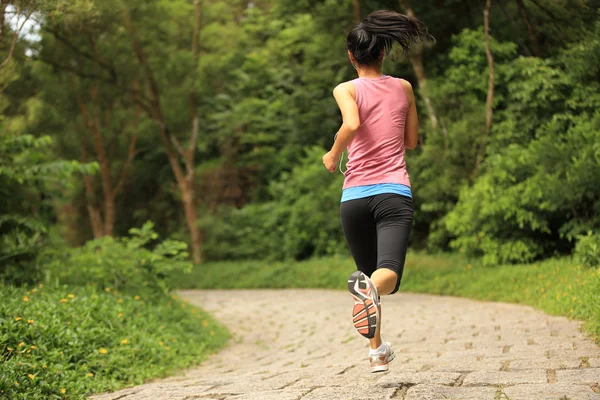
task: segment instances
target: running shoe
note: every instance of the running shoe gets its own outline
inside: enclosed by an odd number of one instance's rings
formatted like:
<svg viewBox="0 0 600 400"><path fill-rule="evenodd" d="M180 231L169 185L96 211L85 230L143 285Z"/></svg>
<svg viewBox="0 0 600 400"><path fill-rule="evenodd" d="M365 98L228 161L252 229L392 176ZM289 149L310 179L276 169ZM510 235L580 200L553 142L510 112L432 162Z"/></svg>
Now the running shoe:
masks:
<svg viewBox="0 0 600 400"><path fill-rule="evenodd" d="M348 288L355 302L353 309L353 323L358 332L365 337L369 339L374 337L379 322L379 311L377 306L379 299L377 289L370 279L363 272L357 271L348 278Z"/></svg>
<svg viewBox="0 0 600 400"><path fill-rule="evenodd" d="M391 346L391 344L387 342L384 342L384 350L379 352L374 352L370 351L369 355L370 367L372 373L388 371L389 367L389 363L395 358L395 353Z"/></svg>

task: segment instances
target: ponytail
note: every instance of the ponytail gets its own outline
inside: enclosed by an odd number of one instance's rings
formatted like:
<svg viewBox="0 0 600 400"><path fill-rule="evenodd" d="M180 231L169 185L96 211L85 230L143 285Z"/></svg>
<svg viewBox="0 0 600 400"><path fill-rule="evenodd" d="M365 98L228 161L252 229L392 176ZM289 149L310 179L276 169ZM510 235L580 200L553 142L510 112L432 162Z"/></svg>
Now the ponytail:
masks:
<svg viewBox="0 0 600 400"><path fill-rule="evenodd" d="M420 43L429 43L435 40L428 32L427 26L418 19L391 11L382 10L371 13L347 35L347 48L352 54L358 64L367 66L376 64L380 62L384 54L389 55L395 44L399 45L404 55L408 54L413 46Z"/></svg>

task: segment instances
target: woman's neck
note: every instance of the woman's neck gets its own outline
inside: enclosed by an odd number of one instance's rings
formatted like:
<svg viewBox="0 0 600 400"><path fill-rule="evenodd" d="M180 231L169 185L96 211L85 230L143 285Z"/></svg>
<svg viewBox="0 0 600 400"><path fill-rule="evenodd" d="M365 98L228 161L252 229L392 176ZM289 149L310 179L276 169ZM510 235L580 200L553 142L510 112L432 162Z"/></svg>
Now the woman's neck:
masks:
<svg viewBox="0 0 600 400"><path fill-rule="evenodd" d="M359 78L381 78L383 75L381 68L382 67L362 67L363 66L356 68Z"/></svg>

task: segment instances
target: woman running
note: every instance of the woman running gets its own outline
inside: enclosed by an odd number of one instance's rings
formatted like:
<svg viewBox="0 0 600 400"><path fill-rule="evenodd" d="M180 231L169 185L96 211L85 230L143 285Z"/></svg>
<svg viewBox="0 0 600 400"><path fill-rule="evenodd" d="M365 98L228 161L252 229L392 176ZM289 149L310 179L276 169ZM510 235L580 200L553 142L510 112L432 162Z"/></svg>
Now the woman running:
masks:
<svg viewBox="0 0 600 400"><path fill-rule="evenodd" d="M414 44L432 39L423 22L392 11L378 11L369 15L347 35L348 56L358 74L358 78L338 85L333 93L342 114L343 122L331 150L323 156L323 163L330 172L334 172L343 153L347 147L349 159L346 170L340 209L342 227L349 247L358 269L348 280L348 288L354 300L353 323L359 333L370 340L370 366L372 372L386 371L395 354L389 343L381 340L381 306L379 296L397 293L401 281L413 218L412 192L404 158L406 148L415 149L418 138L418 121L414 95L410 82L382 74L382 61L397 42L406 54Z"/></svg>

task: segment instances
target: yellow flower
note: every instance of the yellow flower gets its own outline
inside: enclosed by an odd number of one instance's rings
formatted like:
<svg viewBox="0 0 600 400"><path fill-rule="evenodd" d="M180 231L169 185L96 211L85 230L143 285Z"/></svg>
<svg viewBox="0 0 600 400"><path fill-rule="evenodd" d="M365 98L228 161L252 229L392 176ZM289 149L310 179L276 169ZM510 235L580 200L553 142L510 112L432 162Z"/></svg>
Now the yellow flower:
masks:
<svg viewBox="0 0 600 400"><path fill-rule="evenodd" d="M215 334L214 330L213 332L212 330L210 333L210 336L214 336Z"/></svg>
<svg viewBox="0 0 600 400"><path fill-rule="evenodd" d="M30 348L32 349L36 349L36 346L35 345L31 345Z"/></svg>
<svg viewBox="0 0 600 400"><path fill-rule="evenodd" d="M14 350L10 347L7 347L8 352L9 351L10 351Z"/></svg>
<svg viewBox="0 0 600 400"><path fill-rule="evenodd" d="M87 374L88 377L92 377L93 376L93 372L92 374L91 372Z"/></svg>
<svg viewBox="0 0 600 400"><path fill-rule="evenodd" d="M43 365L43 367L41 368L46 369L47 367L47 365Z"/></svg>
<svg viewBox="0 0 600 400"><path fill-rule="evenodd" d="M75 296L72 294L68 294L68 296L67 297L71 299L73 299Z"/></svg>
<svg viewBox="0 0 600 400"><path fill-rule="evenodd" d="M118 303L122 303L124 301L122 299L118 299L117 301Z"/></svg>
<svg viewBox="0 0 600 400"><path fill-rule="evenodd" d="M121 344L127 344L128 342L128 340L127 339L123 339L121 342Z"/></svg>
<svg viewBox="0 0 600 400"><path fill-rule="evenodd" d="M33 324L34 322L34 320L30 319L28 320L28 324Z"/></svg>
<svg viewBox="0 0 600 400"><path fill-rule="evenodd" d="M170 347L166 346L165 345L165 350L169 351L170 349Z"/></svg>
<svg viewBox="0 0 600 400"><path fill-rule="evenodd" d="M207 327L209 324L207 320L203 320L202 322L202 326L205 327Z"/></svg>
<svg viewBox="0 0 600 400"><path fill-rule="evenodd" d="M164 343L161 341L160 341L157 343L161 346L163 346Z"/></svg>
<svg viewBox="0 0 600 400"><path fill-rule="evenodd" d="M66 389L65 388L61 388L60 391L63 395L64 394L66 393Z"/></svg>
<svg viewBox="0 0 600 400"><path fill-rule="evenodd" d="M24 300L22 301L28 302L29 300L30 299L26 296L25 295L22 299Z"/></svg>
<svg viewBox="0 0 600 400"><path fill-rule="evenodd" d="M59 351L61 352L58 354L63 355L63 351Z"/></svg>
<svg viewBox="0 0 600 400"><path fill-rule="evenodd" d="M16 317L15 320L18 321L22 320L22 318L20 317Z"/></svg>
<svg viewBox="0 0 600 400"><path fill-rule="evenodd" d="M139 294L138 296L137 294L134 298L135 300L139 300L140 298Z"/></svg>
<svg viewBox="0 0 600 400"><path fill-rule="evenodd" d="M20 342L18 345L18 347L20 347L24 346L24 342Z"/></svg>
<svg viewBox="0 0 600 400"><path fill-rule="evenodd" d="M62 303L67 303L68 301L68 300L64 298L59 301Z"/></svg>
<svg viewBox="0 0 600 400"><path fill-rule="evenodd" d="M111 289L107 287L104 289L107 293L110 292Z"/></svg>
<svg viewBox="0 0 600 400"><path fill-rule="evenodd" d="M33 374L28 374L28 376L32 381L35 377L35 375Z"/></svg>
<svg viewBox="0 0 600 400"><path fill-rule="evenodd" d="M108 351L104 348L100 348L99 351L101 354L106 354L107 352Z"/></svg>
<svg viewBox="0 0 600 400"><path fill-rule="evenodd" d="M123 313L121 312L119 312L118 315L118 317L123 317Z"/></svg>
<svg viewBox="0 0 600 400"><path fill-rule="evenodd" d="M32 290L33 293L37 292L37 290L38 289L34 288Z"/></svg>
<svg viewBox="0 0 600 400"><path fill-rule="evenodd" d="M44 285L43 284L39 284L39 288L43 288Z"/></svg>
<svg viewBox="0 0 600 400"><path fill-rule="evenodd" d="M572 299L572 301L576 301L577 299L575 295Z"/></svg>

